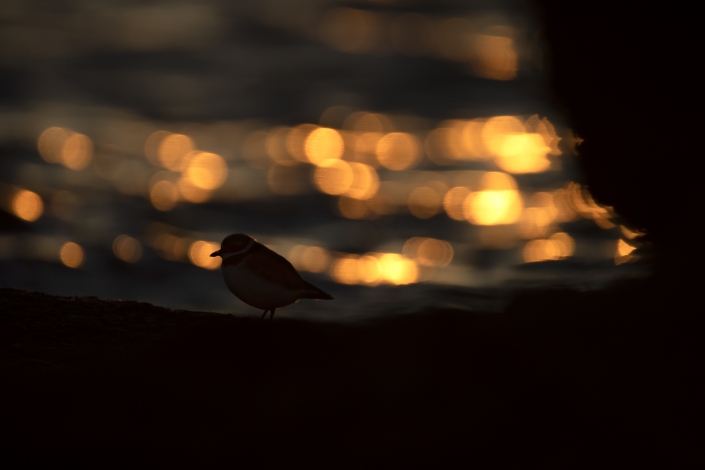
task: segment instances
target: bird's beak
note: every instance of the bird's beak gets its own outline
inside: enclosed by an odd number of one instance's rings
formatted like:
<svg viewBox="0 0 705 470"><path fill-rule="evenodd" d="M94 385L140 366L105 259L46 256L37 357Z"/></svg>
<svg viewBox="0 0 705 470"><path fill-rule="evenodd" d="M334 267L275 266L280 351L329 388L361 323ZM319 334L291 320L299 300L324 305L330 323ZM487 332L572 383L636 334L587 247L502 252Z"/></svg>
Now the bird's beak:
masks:
<svg viewBox="0 0 705 470"><path fill-rule="evenodd" d="M219 256L221 255L221 251L219 250L217 251L216 251L210 254L210 257L214 257Z"/></svg>

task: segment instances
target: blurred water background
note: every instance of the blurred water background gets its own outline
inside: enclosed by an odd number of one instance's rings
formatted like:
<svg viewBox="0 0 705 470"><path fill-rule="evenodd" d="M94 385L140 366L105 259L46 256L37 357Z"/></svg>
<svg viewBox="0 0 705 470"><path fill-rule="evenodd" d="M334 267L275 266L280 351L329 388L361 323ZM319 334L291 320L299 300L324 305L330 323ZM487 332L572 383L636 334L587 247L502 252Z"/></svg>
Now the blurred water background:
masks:
<svg viewBox="0 0 705 470"><path fill-rule="evenodd" d="M555 285L597 288L620 279L644 275L649 265L635 253L639 234L624 225L610 208L596 204L582 184L573 159L581 138L573 134L552 101L545 82L540 29L528 4L518 0L341 2L321 0L198 1L150 2L3 0L0 9L0 285L53 293L146 301L169 307L247 314L258 313L229 294L218 271L220 259L208 256L228 233L248 233L289 259L305 277L336 297L336 302L302 302L277 313L311 319L358 319L437 306L496 310L518 290Z"/></svg>

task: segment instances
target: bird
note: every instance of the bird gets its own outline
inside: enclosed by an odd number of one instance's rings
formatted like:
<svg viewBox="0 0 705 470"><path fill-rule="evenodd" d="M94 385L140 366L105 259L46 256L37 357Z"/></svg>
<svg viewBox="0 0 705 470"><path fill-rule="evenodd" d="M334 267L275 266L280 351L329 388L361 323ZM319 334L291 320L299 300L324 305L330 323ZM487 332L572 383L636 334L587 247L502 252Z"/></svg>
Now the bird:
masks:
<svg viewBox="0 0 705 470"><path fill-rule="evenodd" d="M221 270L226 286L236 297L252 307L264 310L260 320L264 320L268 311L272 320L276 309L290 305L301 299L334 299L331 295L303 279L288 260L246 234L237 233L229 235L222 241L220 249L214 252L209 256L222 258Z"/></svg>

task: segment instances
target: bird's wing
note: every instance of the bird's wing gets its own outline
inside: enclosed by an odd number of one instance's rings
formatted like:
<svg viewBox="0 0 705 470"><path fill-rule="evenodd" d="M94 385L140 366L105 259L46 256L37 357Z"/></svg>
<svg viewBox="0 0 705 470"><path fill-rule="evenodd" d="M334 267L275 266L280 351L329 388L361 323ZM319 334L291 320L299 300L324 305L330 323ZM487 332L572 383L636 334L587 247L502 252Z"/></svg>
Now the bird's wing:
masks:
<svg viewBox="0 0 705 470"><path fill-rule="evenodd" d="M288 260L263 245L258 244L250 256L245 257L242 262L245 268L247 268L252 274L270 282L281 285L294 290L307 289L307 284Z"/></svg>

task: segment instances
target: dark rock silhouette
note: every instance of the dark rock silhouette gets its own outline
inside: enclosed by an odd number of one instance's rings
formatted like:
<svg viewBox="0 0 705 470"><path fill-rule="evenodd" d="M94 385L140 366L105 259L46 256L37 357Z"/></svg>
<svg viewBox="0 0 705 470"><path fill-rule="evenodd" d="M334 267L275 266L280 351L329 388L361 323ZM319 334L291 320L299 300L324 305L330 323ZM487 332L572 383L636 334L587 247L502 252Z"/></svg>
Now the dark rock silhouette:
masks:
<svg viewBox="0 0 705 470"><path fill-rule="evenodd" d="M630 224L647 232L649 239L655 243L659 262L682 267L693 262L691 254L701 259L697 232L701 217L694 208L701 197L702 174L695 164L696 157L700 152L697 138L703 127L703 86L697 75L698 60L692 47L699 42L695 17L681 7L670 4L666 12L663 4L634 4L618 8L606 1L591 2L548 0L535 0L543 26L547 52L546 63L551 87L577 135L585 140L579 147L579 161L591 192L599 202L613 206Z"/></svg>

